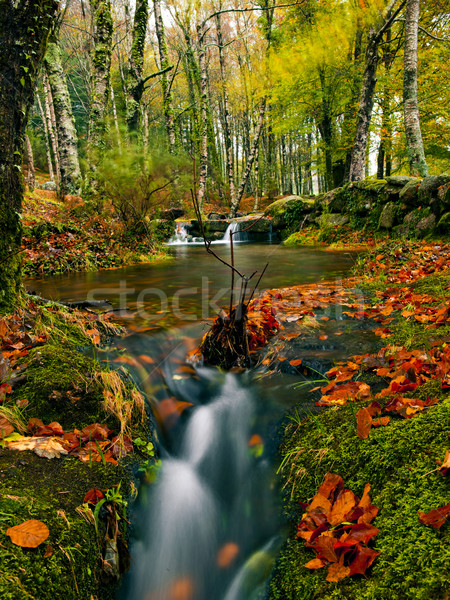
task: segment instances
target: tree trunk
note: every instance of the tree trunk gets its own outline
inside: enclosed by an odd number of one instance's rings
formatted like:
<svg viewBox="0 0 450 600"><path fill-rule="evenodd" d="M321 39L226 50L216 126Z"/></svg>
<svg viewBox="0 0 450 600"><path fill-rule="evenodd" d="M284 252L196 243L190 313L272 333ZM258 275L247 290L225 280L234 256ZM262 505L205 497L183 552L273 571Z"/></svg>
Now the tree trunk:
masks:
<svg viewBox="0 0 450 600"><path fill-rule="evenodd" d="M44 62L52 95L58 139L58 153L60 173L60 194L63 198L67 194L79 195L81 187L81 174L78 155L77 136L70 98L65 77L63 70L59 45L53 38L48 45Z"/></svg>
<svg viewBox="0 0 450 600"><path fill-rule="evenodd" d="M2 49L0 57L0 229L0 315L14 310L21 288L21 244L22 230L20 218L23 196L22 154L29 110L33 102L37 74L45 52L49 32L58 8L58 2L54 0L16 0L2 3L0 14L0 45Z"/></svg>
<svg viewBox="0 0 450 600"><path fill-rule="evenodd" d="M57 193L59 196L60 186L60 173L59 156L57 134L54 113L52 110L52 97L47 75L44 71L43 81L45 113L46 117L47 127L49 134L55 166L55 180Z"/></svg>
<svg viewBox="0 0 450 600"><path fill-rule="evenodd" d="M410 172L411 175L424 177L428 175L428 171L424 151L419 116L417 81L417 59L418 25L420 4L420 0L407 0L405 31L404 64L403 97L405 132Z"/></svg>
<svg viewBox="0 0 450 600"><path fill-rule="evenodd" d="M379 38L375 33L373 29L369 32L366 56L366 61L357 116L357 124L355 138L352 152L349 176L350 181L354 181L363 180L365 175L365 160L368 134L370 125L374 101L374 94L376 82L376 75L378 60L378 52Z"/></svg>
<svg viewBox="0 0 450 600"><path fill-rule="evenodd" d="M126 120L129 133L139 134L141 102L144 89L143 73L145 41L147 28L148 14L148 0L137 0L135 10L132 34L132 42L129 62L126 73Z"/></svg>
<svg viewBox="0 0 450 600"><path fill-rule="evenodd" d="M161 81L163 100L163 106L166 130L167 134L170 152L174 154L176 146L176 141L173 112L172 97L168 80L167 72L162 72ZM158 42L158 46L160 59L160 69L163 71L169 66L167 42L166 42L164 26L161 14L161 0L153 0L155 19L155 25Z"/></svg>
<svg viewBox="0 0 450 600"><path fill-rule="evenodd" d="M231 206L229 217L231 218L235 217L237 212L252 168L259 142L260 135L264 124L266 102L265 99L261 102L258 121L255 130L253 143L244 173L243 173L240 185L236 195L236 200L235 204Z"/></svg>
<svg viewBox="0 0 450 600"><path fill-rule="evenodd" d="M198 63L200 74L200 151L199 178L197 196L199 208L201 212L206 192L208 153L208 122L207 103L208 99L207 78L206 55L205 41L206 29L204 22L197 27L198 37Z"/></svg>
<svg viewBox="0 0 450 600"><path fill-rule="evenodd" d="M27 176L26 181L29 191L32 192L35 187L35 171L34 164L32 147L28 135L25 135L26 150L27 158Z"/></svg>
<svg viewBox="0 0 450 600"><path fill-rule="evenodd" d="M44 130L44 134L45 140L46 150L48 166L50 180L54 182L55 180L53 168L51 152L50 145L49 135L46 118L39 95L39 93L36 93L36 96L39 110Z"/></svg>
<svg viewBox="0 0 450 600"><path fill-rule="evenodd" d="M113 32L113 24L110 0L90 0L93 22L93 36L94 46L92 56L92 64L93 68L92 75L90 111L89 117L88 140L91 168L94 160L92 153L94 149L100 150L103 144L103 137L106 130L106 111L108 102L110 85L110 72Z"/></svg>
<svg viewBox="0 0 450 600"><path fill-rule="evenodd" d="M230 129L230 124L229 101L226 83L226 73L225 58L223 52L223 39L221 27L220 14L216 15L216 21L217 39L219 51L219 57L223 103L223 114L224 140L226 155L226 164L227 178L229 187L230 205L231 206L236 203L236 198L234 176L233 151Z"/></svg>

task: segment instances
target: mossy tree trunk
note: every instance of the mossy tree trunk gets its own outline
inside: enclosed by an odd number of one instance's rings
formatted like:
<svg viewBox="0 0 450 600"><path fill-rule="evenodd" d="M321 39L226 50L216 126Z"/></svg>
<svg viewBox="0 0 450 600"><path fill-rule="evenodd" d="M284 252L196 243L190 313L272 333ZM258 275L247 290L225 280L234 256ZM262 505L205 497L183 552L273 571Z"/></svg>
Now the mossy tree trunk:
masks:
<svg viewBox="0 0 450 600"><path fill-rule="evenodd" d="M106 130L106 112L108 103L110 86L110 70L112 50L113 30L113 23L110 0L90 0L93 24L93 36L94 46L92 56L92 78L88 136L89 148L89 159L92 169L93 152L102 148L104 134Z"/></svg>
<svg viewBox="0 0 450 600"><path fill-rule="evenodd" d="M145 42L148 18L148 0L137 0L136 5L133 26L131 51L126 80L126 120L129 133L138 134L140 129L141 103L144 87L143 75Z"/></svg>
<svg viewBox="0 0 450 600"><path fill-rule="evenodd" d="M417 57L418 27L420 4L420 0L408 0L406 11L405 36L404 59L404 70L403 93L404 114L405 132L410 170L411 175L424 177L428 175L427 163L425 157L422 137L420 125L418 99L417 80Z"/></svg>
<svg viewBox="0 0 450 600"><path fill-rule="evenodd" d="M58 147L60 174L60 194L63 198L67 194L79 195L81 188L81 173L79 161L77 142L77 135L70 97L62 64L60 47L54 34L48 44L44 61L53 100L58 138Z"/></svg>
<svg viewBox="0 0 450 600"><path fill-rule="evenodd" d="M50 29L58 8L59 3L55 0L10 0L1 2L0 20L0 162L0 315L14 310L21 287L21 258L20 253L22 230L20 220L23 196L22 156L29 110L33 102L36 79L45 52Z"/></svg>

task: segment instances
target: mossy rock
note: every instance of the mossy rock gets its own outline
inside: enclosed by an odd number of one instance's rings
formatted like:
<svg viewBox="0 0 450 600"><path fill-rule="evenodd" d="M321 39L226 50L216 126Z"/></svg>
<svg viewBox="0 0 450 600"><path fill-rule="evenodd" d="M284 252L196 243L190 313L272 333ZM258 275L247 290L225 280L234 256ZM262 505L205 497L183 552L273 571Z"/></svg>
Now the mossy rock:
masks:
<svg viewBox="0 0 450 600"><path fill-rule="evenodd" d="M391 186L398 187L402 188L412 180L415 180L416 178L408 176L402 175L397 175L393 176L387 176L386 179L387 183Z"/></svg>
<svg viewBox="0 0 450 600"><path fill-rule="evenodd" d="M264 213L264 217L272 217L273 219L272 223L274 228L278 229L282 229L290 224L290 221L294 221L296 216L301 217L314 209L316 203L314 199L303 198L299 196L290 196L271 203L266 209Z"/></svg>
<svg viewBox="0 0 450 600"><path fill-rule="evenodd" d="M421 183L418 190L418 196L419 202L425 203L429 204L432 199L438 197L438 193L439 189L446 184L450 183L450 175L444 174L441 175L425 177Z"/></svg>
<svg viewBox="0 0 450 600"><path fill-rule="evenodd" d="M396 219L397 211L397 205L393 202L388 202L383 208L380 217L378 225L378 229L391 229L394 225Z"/></svg>
<svg viewBox="0 0 450 600"><path fill-rule="evenodd" d="M283 469L286 485L285 510L292 523L290 533L276 565L270 587L270 600L431 600L445 599L450 583L448 564L450 557L450 528L448 522L439 531L419 523L418 511L427 512L448 503L448 483L436 469L436 461L443 459L448 442L448 424L450 417L450 398L448 394L435 406L411 419L393 418L388 426L372 430L368 439L362 440L357 437L354 413L357 407L350 406L328 410L286 428L284 454L287 458ZM365 484L370 482L372 503L380 509L373 524L380 530L372 545L380 553L367 575L347 578L338 583L326 582L326 569L310 570L303 567L314 555L301 540L295 540L296 528L302 513L300 502L308 501L315 494L327 471L341 475L347 487L361 497Z"/></svg>
<svg viewBox="0 0 450 600"><path fill-rule="evenodd" d="M415 206L418 201L418 189L420 184L422 180L421 178L413 178L402 188L399 194L399 198L401 202L408 206Z"/></svg>
<svg viewBox="0 0 450 600"><path fill-rule="evenodd" d="M443 214L439 221L437 225L437 228L439 232L445 235L449 235L450 233L450 212L446 212L448 213Z"/></svg>
<svg viewBox="0 0 450 600"><path fill-rule="evenodd" d="M106 422L112 427L117 425L115 421L104 412L103 405L103 388L93 375L102 369L98 362L65 344L48 343L42 347L30 351L30 364L26 371L27 377L25 383L15 391L14 398L26 398L29 402L26 412L27 417L39 418L47 422L56 421L60 422L64 429L80 428L95 422Z"/></svg>
<svg viewBox="0 0 450 600"><path fill-rule="evenodd" d="M174 220L160 219L155 219L150 222L150 226L151 230L157 241L162 242L166 242L175 234L176 224Z"/></svg>
<svg viewBox="0 0 450 600"><path fill-rule="evenodd" d="M416 233L418 238L423 238L431 235L434 231L436 224L436 217L434 214L430 214L422 218L417 224L416 229Z"/></svg>

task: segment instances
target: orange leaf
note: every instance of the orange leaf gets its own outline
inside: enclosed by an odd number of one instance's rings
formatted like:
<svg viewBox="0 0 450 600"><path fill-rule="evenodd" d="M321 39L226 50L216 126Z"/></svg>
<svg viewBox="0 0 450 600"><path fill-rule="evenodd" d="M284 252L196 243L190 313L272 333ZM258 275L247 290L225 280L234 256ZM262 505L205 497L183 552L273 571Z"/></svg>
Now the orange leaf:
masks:
<svg viewBox="0 0 450 600"><path fill-rule="evenodd" d="M436 529L440 529L440 528L445 522L447 518L450 514L450 504L436 509L433 509L427 513L419 512L419 521L423 524L430 525Z"/></svg>
<svg viewBox="0 0 450 600"><path fill-rule="evenodd" d="M344 490L338 497L332 508L330 513L328 517L328 520L331 525L337 525L341 523L346 520L347 514L356 506L357 502L356 498L354 494L351 490Z"/></svg>
<svg viewBox="0 0 450 600"><path fill-rule="evenodd" d="M357 434L359 438L364 439L368 438L372 424L372 418L367 408L362 408L356 413L357 421Z"/></svg>
<svg viewBox="0 0 450 600"><path fill-rule="evenodd" d="M327 574L326 580L330 582L337 582L346 577L350 574L350 568L338 563L332 563L329 567L328 572L328 576Z"/></svg>
<svg viewBox="0 0 450 600"><path fill-rule="evenodd" d="M290 361L290 365L294 367L300 366L302 363L302 359L295 359Z"/></svg>
<svg viewBox="0 0 450 600"><path fill-rule="evenodd" d="M316 569L324 567L326 563L321 560L322 559L316 558L311 560L303 566L309 569Z"/></svg>
<svg viewBox="0 0 450 600"><path fill-rule="evenodd" d="M31 548L35 548L47 539L49 535L49 529L45 524L37 520L28 520L18 525L7 529L6 534L11 538L11 542L17 546Z"/></svg>

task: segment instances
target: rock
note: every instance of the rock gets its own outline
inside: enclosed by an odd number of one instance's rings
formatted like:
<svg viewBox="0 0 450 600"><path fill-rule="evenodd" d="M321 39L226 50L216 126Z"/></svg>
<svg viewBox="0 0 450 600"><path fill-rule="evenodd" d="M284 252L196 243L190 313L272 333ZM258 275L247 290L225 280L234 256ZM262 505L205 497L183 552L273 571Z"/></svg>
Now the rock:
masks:
<svg viewBox="0 0 450 600"><path fill-rule="evenodd" d="M379 219L378 228L390 229L394 226L396 215L396 210L397 208L395 202L388 202L383 208Z"/></svg>
<svg viewBox="0 0 450 600"><path fill-rule="evenodd" d="M292 224L293 221L300 220L304 214L305 215L313 210L315 206L315 200L311 199L307 199L299 196L288 196L288 197L275 201L267 207L264 213L264 217L273 217L272 225L276 229L282 229Z"/></svg>
<svg viewBox="0 0 450 600"><path fill-rule="evenodd" d="M441 202L450 204L450 182L445 184L438 188L438 198Z"/></svg>
<svg viewBox="0 0 450 600"><path fill-rule="evenodd" d="M408 206L414 206L418 201L418 188L422 178L413 178L402 188L399 194L399 200Z"/></svg>
<svg viewBox="0 0 450 600"><path fill-rule="evenodd" d="M408 176L402 175L397 175L395 176L387 176L386 179L387 183L392 186L397 187L403 187L407 184L412 180L416 180L416 178Z"/></svg>
<svg viewBox="0 0 450 600"><path fill-rule="evenodd" d="M238 222L240 222L240 230L244 229L249 228L249 233L267 233L271 231L272 225L272 219L255 217L256 218L242 220Z"/></svg>
<svg viewBox="0 0 450 600"><path fill-rule="evenodd" d="M175 220L184 216L185 215L185 211L181 208L169 208L171 209L166 209L161 211L160 214L160 219L171 220Z"/></svg>
<svg viewBox="0 0 450 600"><path fill-rule="evenodd" d="M432 198L438 198L438 191L440 187L450 182L450 175L444 174L442 175L425 177L419 187L418 194L419 202L426 202L428 205Z"/></svg>
<svg viewBox="0 0 450 600"><path fill-rule="evenodd" d="M443 214L439 221L437 225L437 229L443 234L450 235L450 212L445 212L447 213Z"/></svg>
<svg viewBox="0 0 450 600"><path fill-rule="evenodd" d="M229 223L225 220L205 220L204 223L205 230L209 233L210 232L225 232L228 227Z"/></svg>
<svg viewBox="0 0 450 600"><path fill-rule="evenodd" d="M207 215L208 220L226 220L227 216L228 215L220 213L214 212L212 212Z"/></svg>
<svg viewBox="0 0 450 600"><path fill-rule="evenodd" d="M325 228L330 227L339 227L344 225L349 222L349 218L347 215L336 213L337 214L329 213L324 213L319 217L315 221L318 225Z"/></svg>
<svg viewBox="0 0 450 600"><path fill-rule="evenodd" d="M423 218L417 223L416 228L417 237L421 238L425 237L433 232L436 224L436 219L435 215L431 213L431 214Z"/></svg>
<svg viewBox="0 0 450 600"><path fill-rule="evenodd" d="M345 187L338 188L326 193L322 198L320 203L323 205L327 205L329 210L333 213L340 213L345 211L346 206L348 202L348 198L347 191L348 186L343 186Z"/></svg>
<svg viewBox="0 0 450 600"><path fill-rule="evenodd" d="M39 187L39 189L47 191L52 191L56 192L57 191L57 187L55 182L51 181L49 181L42 183Z"/></svg>

